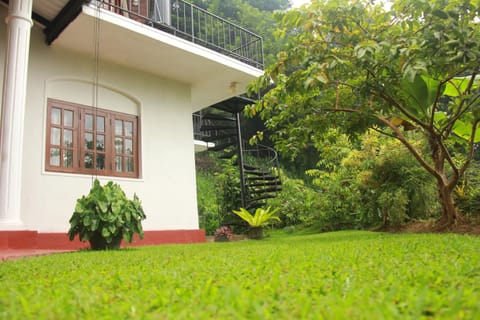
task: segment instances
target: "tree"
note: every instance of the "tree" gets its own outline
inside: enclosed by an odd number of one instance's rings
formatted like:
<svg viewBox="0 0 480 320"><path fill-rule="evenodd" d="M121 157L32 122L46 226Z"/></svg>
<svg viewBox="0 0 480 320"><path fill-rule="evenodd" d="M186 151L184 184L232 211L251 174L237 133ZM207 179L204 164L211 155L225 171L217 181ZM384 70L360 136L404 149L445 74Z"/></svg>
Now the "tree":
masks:
<svg viewBox="0 0 480 320"><path fill-rule="evenodd" d="M313 140L318 140L328 127L334 127L353 137L371 128L400 141L427 172L435 178L443 214L438 225L445 228L463 218L454 206L453 190L468 168L473 156L475 142L479 141L480 135L477 130L480 119L480 30L479 19L480 3L476 0L433 1L405 0L394 2L390 10L366 0L349 0L322 1L314 0L308 8L289 11L281 15L279 34L287 39L286 48L260 78L250 86L251 93L270 89L267 93L246 111L250 115L261 113L268 129L277 129L274 137L277 149L296 155ZM426 139L429 152L424 154L409 138L408 130L415 130Z"/></svg>

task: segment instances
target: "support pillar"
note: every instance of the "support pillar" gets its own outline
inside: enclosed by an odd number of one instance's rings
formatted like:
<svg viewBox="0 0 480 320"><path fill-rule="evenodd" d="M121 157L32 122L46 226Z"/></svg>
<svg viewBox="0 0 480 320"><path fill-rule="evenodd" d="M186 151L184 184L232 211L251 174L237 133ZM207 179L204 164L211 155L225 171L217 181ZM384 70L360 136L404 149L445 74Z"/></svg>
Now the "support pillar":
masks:
<svg viewBox="0 0 480 320"><path fill-rule="evenodd" d="M24 120L26 97L27 76L30 40L30 33L33 22L31 18L32 12L32 0L10 0L8 14L6 20L7 32L4 75L1 120L0 150L1 154L0 169L0 230L8 230L23 229L20 211L22 181L22 163Z"/></svg>

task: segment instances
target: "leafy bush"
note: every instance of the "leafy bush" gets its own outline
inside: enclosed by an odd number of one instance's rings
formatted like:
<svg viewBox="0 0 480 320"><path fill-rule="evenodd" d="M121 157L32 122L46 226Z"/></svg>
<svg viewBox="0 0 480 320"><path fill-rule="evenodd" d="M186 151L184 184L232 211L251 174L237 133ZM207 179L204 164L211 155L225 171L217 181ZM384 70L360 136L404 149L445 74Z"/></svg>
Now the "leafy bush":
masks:
<svg viewBox="0 0 480 320"><path fill-rule="evenodd" d="M197 201L199 220L200 228L205 230L207 235L213 235L216 229L219 227L220 223L219 206L217 197L215 177L212 173L203 170L199 170L196 177L197 185Z"/></svg>
<svg viewBox="0 0 480 320"><path fill-rule="evenodd" d="M435 182L429 174L420 166L409 152L397 141L388 140L375 132L370 132L360 137L359 144L349 141L346 136L330 130L323 139L318 141L317 147L322 157L316 169L308 170L307 174L313 177L313 182L319 189L317 205L318 209L317 214L314 218L314 225L321 230L332 230L370 227L381 223L393 225L413 219L420 219L432 217L439 213ZM420 146L423 141L420 135L417 140ZM403 190L397 194L398 198L394 198L396 190ZM396 205L391 203L397 201Z"/></svg>
<svg viewBox="0 0 480 320"><path fill-rule="evenodd" d="M461 184L455 189L456 202L460 210L466 214L471 217L480 217L480 161L476 160L471 166L465 175L463 179Z"/></svg>
<svg viewBox="0 0 480 320"><path fill-rule="evenodd" d="M78 235L81 241L90 241L92 249L113 249L118 247L122 238L126 242L131 242L134 234L138 234L141 240L144 237L141 221L146 218L139 199L135 193L133 200L129 200L119 185L110 181L106 185L102 187L96 178L94 184L88 195L84 196L77 200L74 213L70 219L70 227L68 234L71 241Z"/></svg>
<svg viewBox="0 0 480 320"><path fill-rule="evenodd" d="M401 187L395 191L388 191L382 192L378 199L379 210L384 222L384 226L390 225L394 226L398 226L405 222L408 217L407 212L408 198L405 192Z"/></svg>
<svg viewBox="0 0 480 320"><path fill-rule="evenodd" d="M233 239L233 233L231 229L227 226L222 226L215 231L214 236L215 242L222 242L229 241Z"/></svg>
<svg viewBox="0 0 480 320"><path fill-rule="evenodd" d="M273 207L282 208L277 215L280 218L280 222L275 224L275 227L283 227L302 224L305 225L310 225L318 209L318 193L311 187L305 184L304 180L290 178L288 172L282 170L282 190L278 193L277 197L268 200L268 205Z"/></svg>

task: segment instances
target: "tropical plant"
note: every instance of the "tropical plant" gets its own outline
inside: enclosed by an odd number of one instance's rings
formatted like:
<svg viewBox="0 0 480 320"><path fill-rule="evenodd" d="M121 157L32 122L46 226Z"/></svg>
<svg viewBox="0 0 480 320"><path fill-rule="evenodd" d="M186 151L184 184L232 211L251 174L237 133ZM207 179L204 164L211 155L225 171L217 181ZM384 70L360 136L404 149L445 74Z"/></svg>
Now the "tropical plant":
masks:
<svg viewBox="0 0 480 320"><path fill-rule="evenodd" d="M259 101L245 110L248 115L261 114L268 129L273 131L277 149L291 155L297 154L308 145L321 137L328 127L338 128L351 137L361 134L371 128L399 141L413 156L423 169L435 179L442 210L439 227L447 227L463 217L455 207L453 191L471 163L475 144L480 138L477 128L480 121L480 91L479 86L480 30L478 23L480 16L478 1L459 0L451 1L438 0L428 1L407 0L395 1L388 10L381 3L364 0L348 0L320 1L314 0L309 7L289 11L280 16L281 24L277 33L287 39L285 50L279 54L276 62L266 69L265 74L251 85L251 94L268 91ZM419 135L410 136L408 131L415 131L425 140L429 152L424 152L415 145ZM455 154L464 154L463 161L455 161Z"/></svg>
<svg viewBox="0 0 480 320"><path fill-rule="evenodd" d="M233 210L233 214L234 213L249 224L250 227L247 231L247 236L252 239L259 239L263 238L263 226L264 226L273 220L281 221L275 214L279 209L271 210L270 205L267 209L257 208L254 215L244 208L240 208L240 210Z"/></svg>
<svg viewBox="0 0 480 320"><path fill-rule="evenodd" d="M233 239L233 233L231 229L227 226L222 226L215 231L214 238L215 242L227 242Z"/></svg>
<svg viewBox="0 0 480 320"><path fill-rule="evenodd" d="M80 240L84 242L89 241L92 249L113 249L118 248L122 239L127 243L132 242L134 234L138 234L141 240L144 235L141 221L146 218L140 201L135 193L133 200L129 200L119 185L111 181L102 187L99 181L95 179L93 186L87 196L83 196L77 200L74 213L70 219L70 227L68 234L71 241L78 235Z"/></svg>
<svg viewBox="0 0 480 320"><path fill-rule="evenodd" d="M239 210L233 210L233 212L249 224L249 226L254 228L257 227L261 227L274 220L280 221L280 219L274 214L280 209L278 208L271 210L271 207L267 207L267 209L259 208L256 209L253 216L249 211L244 208L240 208Z"/></svg>

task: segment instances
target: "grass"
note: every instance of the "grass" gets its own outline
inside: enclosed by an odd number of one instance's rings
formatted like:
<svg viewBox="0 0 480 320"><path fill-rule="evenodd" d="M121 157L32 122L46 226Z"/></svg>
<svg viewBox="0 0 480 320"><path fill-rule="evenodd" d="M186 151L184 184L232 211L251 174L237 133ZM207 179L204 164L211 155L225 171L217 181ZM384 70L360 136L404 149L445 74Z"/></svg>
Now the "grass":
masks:
<svg viewBox="0 0 480 320"><path fill-rule="evenodd" d="M480 312L480 237L446 234L390 234L350 231L310 235L275 235L263 241L245 241L230 243L211 243L191 245L176 245L123 249L119 251L101 252L86 251L25 259L0 263L0 319L218 319L222 318L247 319L479 319Z"/></svg>

